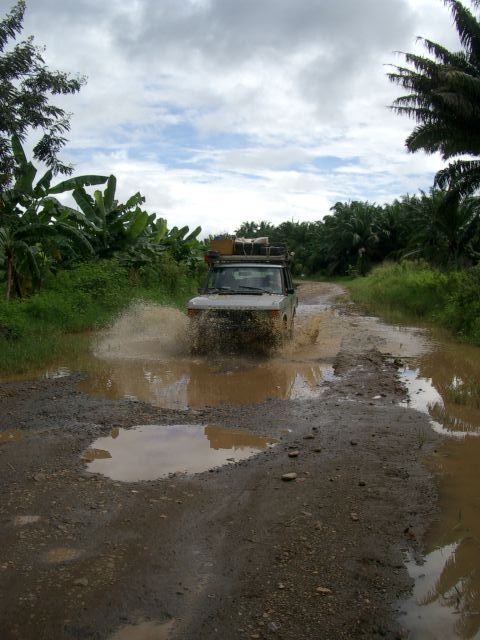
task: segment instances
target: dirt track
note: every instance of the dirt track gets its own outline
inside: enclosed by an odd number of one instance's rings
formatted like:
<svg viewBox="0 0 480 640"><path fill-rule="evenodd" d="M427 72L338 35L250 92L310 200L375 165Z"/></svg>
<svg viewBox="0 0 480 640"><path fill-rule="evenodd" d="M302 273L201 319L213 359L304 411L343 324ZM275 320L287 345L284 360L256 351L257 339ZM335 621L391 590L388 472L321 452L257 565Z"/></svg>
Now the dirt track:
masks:
<svg viewBox="0 0 480 640"><path fill-rule="evenodd" d="M338 315L327 314L320 328L337 336L342 345L333 362L336 375L319 398L307 400L270 400L250 406L223 406L183 411L159 409L143 402L105 400L80 393L75 387L81 375L60 379L0 384L1 431L20 430L19 440L0 444L0 638L4 640L160 640L164 638L189 640L270 638L289 639L404 638L405 634L395 616L395 601L411 586L401 558L406 549L418 550L423 532L435 508L435 489L420 460L436 441L424 415L397 405L405 393L397 379L398 361L385 354L384 338L360 326L356 317L343 306ZM150 424L196 424L200 423L242 428L277 439L279 444L249 459L202 474L136 483L117 482L88 473L79 455L96 439L120 427ZM303 300L332 297L337 291L329 285L305 285L302 291ZM281 481L282 473L297 472L296 481ZM33 522L18 516L41 516ZM294 449L300 453L295 459L287 455Z"/></svg>

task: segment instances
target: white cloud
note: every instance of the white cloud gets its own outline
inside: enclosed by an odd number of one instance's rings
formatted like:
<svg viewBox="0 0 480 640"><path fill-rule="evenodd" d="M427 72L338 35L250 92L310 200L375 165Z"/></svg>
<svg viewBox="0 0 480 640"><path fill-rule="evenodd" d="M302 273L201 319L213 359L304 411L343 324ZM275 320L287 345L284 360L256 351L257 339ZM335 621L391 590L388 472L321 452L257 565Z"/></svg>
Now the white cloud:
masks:
<svg viewBox="0 0 480 640"><path fill-rule="evenodd" d="M59 102L74 114L66 155L74 159L78 173L115 173L121 198L139 190L147 197L147 207L175 224L203 225L205 231L232 230L246 219L281 221L286 219L313 220L322 217L337 199L367 199L383 202L401 194L429 187L440 164L439 158L406 154L403 142L414 124L386 109L400 91L387 81L385 64L402 62L393 51L410 51L419 46L414 39L420 34L454 48L459 46L450 15L442 0L339 0L335 3L324 0L140 0L100 3L88 0L59 4L53 0L29 0L23 33L33 33L37 42L46 45L45 57L50 66L88 75L88 82L79 95L63 97ZM5 13L12 3L0 0L0 12Z"/></svg>

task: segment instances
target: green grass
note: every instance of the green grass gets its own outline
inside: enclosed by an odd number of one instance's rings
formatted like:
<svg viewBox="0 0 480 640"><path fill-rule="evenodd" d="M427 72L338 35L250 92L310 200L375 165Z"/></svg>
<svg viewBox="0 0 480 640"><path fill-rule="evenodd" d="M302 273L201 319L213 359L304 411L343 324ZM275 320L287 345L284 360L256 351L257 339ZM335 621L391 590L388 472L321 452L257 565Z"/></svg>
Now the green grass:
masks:
<svg viewBox="0 0 480 640"><path fill-rule="evenodd" d="M384 264L376 268L366 277L344 282L345 286L350 290L353 300L361 304L371 313L386 316L391 320L422 320L450 330L457 338L480 345L480 266L458 272L446 272L434 269L423 263L404 262L399 264Z"/></svg>
<svg viewBox="0 0 480 640"><path fill-rule="evenodd" d="M98 329L110 323L116 315L135 300L143 300L176 307L182 309L197 288L197 279L189 273L186 268L167 258L153 270L138 274L129 273L114 260L85 263L71 270L63 270L48 279L42 291L24 300L0 301L0 374L4 376L36 369L56 360L63 353L85 348L85 342L78 334Z"/></svg>

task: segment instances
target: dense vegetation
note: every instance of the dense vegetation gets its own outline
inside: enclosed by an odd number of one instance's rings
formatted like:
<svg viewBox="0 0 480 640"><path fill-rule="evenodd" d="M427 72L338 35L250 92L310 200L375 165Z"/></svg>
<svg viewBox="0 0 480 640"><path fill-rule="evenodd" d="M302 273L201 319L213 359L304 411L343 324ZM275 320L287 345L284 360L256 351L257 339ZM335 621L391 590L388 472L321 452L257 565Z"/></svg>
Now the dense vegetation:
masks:
<svg viewBox="0 0 480 640"><path fill-rule="evenodd" d="M3 283L4 299L0 304L0 370L20 370L55 356L65 345L63 334L101 326L126 304L137 298L180 304L194 291L202 266L200 257L202 246L197 240L200 227L190 233L188 227L168 229L166 221L141 209L145 199L137 192L124 203L115 200L116 181L114 176L77 176L52 185L53 172L50 168L40 179L36 181L36 168L27 159L18 138L14 135L12 139L15 167L10 186L0 193L0 278ZM78 208L64 204L55 196L62 193L70 193ZM87 187L107 183L104 190L95 190L93 196L88 193Z"/></svg>
<svg viewBox="0 0 480 640"><path fill-rule="evenodd" d="M8 16L0 22L0 94L2 113L0 130L0 297L0 370L21 370L54 357L68 344L68 348L75 344L66 334L101 326L128 303L138 298L182 305L193 292L202 269L201 255L202 246L197 239L200 227L191 232L188 227L168 229L166 220L144 210L145 198L137 192L121 204L116 197L116 180L114 176L82 175L56 182L55 174L70 173L70 168L58 160L57 154L65 141L62 135L68 128L68 115L48 101L51 94L78 92L82 81L47 69L31 37L7 50L6 44L21 31L25 3L20 0ZM37 168L26 156L21 142L27 131L43 131L40 141L34 148L34 156L48 167L41 177L37 177ZM90 190L103 184L103 190ZM66 204L65 194L70 196L70 203Z"/></svg>
<svg viewBox="0 0 480 640"><path fill-rule="evenodd" d="M330 275L365 275L372 266L385 260L422 259L436 267L454 269L470 267L477 263L480 257L480 201L479 197L453 198L448 192L432 189L431 193L403 197L390 204L380 206L364 202L339 202L332 207L331 214L316 222L286 222L276 226L266 222L245 222L237 231L237 235L250 235L254 237L268 236L274 241L286 241L296 254L296 274L311 274L320 272Z"/></svg>
<svg viewBox="0 0 480 640"><path fill-rule="evenodd" d="M353 299L365 306L373 313L386 316L391 320L424 321L435 324L451 331L458 339L468 341L480 346L480 265L461 271L447 271L433 268L426 263L405 261L401 263L385 263L377 267L365 278L357 278L346 283L352 294Z"/></svg>
<svg viewBox="0 0 480 640"><path fill-rule="evenodd" d="M168 254L164 254L156 263L141 272L129 271L115 259L108 259L82 262L69 269L63 269L46 277L42 291L26 298L0 301L0 371L13 372L27 370L53 360L64 352L83 348L77 334L82 331L99 328L110 322L113 316L135 299L183 307L196 288L196 280L187 264L177 262Z"/></svg>

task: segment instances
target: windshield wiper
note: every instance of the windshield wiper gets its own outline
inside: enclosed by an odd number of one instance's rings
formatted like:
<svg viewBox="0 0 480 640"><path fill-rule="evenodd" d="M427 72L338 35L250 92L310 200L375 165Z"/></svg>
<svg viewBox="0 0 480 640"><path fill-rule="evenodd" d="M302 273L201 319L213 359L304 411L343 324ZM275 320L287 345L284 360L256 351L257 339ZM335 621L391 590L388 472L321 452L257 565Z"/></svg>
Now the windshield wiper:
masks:
<svg viewBox="0 0 480 640"><path fill-rule="evenodd" d="M208 287L206 291L208 293L231 293L234 291L231 287L227 286L222 286L218 287Z"/></svg>
<svg viewBox="0 0 480 640"><path fill-rule="evenodd" d="M239 285L239 288L243 289L247 289L253 291L255 291L263 293L270 293L270 292L262 288L253 286L243 285Z"/></svg>

